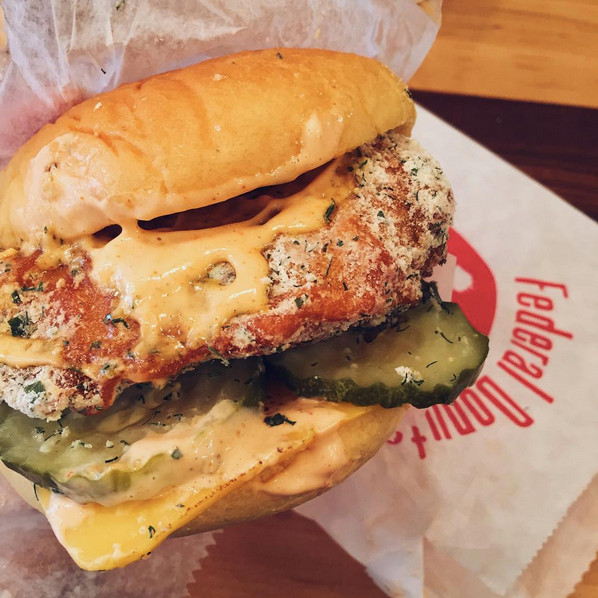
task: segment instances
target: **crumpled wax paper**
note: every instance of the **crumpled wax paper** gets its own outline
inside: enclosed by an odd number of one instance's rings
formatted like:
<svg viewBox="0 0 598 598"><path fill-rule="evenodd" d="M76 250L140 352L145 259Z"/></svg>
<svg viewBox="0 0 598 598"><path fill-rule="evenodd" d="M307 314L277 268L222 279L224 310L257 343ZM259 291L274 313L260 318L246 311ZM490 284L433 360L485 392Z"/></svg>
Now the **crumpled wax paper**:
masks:
<svg viewBox="0 0 598 598"><path fill-rule="evenodd" d="M206 58L242 50L279 46L318 47L348 51L380 58L406 80L412 76L434 40L438 27L441 0L260 0L251 2L223 0L3 0L10 60L0 67L0 168L4 165L17 148L43 124L52 120L81 99L130 81L197 62Z"/></svg>

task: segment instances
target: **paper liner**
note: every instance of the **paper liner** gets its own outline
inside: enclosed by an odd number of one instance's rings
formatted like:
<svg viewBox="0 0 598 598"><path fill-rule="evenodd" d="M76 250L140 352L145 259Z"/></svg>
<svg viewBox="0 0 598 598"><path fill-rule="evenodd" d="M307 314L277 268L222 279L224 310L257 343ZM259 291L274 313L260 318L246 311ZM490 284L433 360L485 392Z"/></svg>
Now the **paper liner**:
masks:
<svg viewBox="0 0 598 598"><path fill-rule="evenodd" d="M7 36L12 61L0 71L0 167L33 132L81 99L132 80L193 63L205 58L244 50L278 46L317 47L348 51L381 58L407 81L425 56L437 33L441 0L425 0L424 11L416 0L297 0L291 2L275 2L271 0L227 1L172 0L168 2L153 0L87 0L79 2L59 0L4 0Z"/></svg>
<svg viewBox="0 0 598 598"><path fill-rule="evenodd" d="M587 566L595 533L574 528L569 510L596 475L598 414L594 404L595 382L591 366L596 354L598 299L598 230L595 224L551 193L421 108L414 135L439 159L453 185L459 204L451 248L457 257L455 297L481 329L490 330L491 348L485 369L474 388L462 394L453 407L435 407L425 412L411 411L376 460L331 493L300 509L302 513L315 519L354 556L363 562L380 585L392 595L421 596L429 578L435 585L431 590L444 597L507 595L525 569L536 579L558 564L558 549L548 552L556 526L560 549L569 542L568 562L580 561L569 570L578 574ZM536 342L551 345L534 354L512 342L516 328L532 331ZM570 585L573 573L561 576L559 585Z"/></svg>
<svg viewBox="0 0 598 598"><path fill-rule="evenodd" d="M214 543L214 534L210 533L169 540L154 551L149 559L137 562L125 568L104 572L89 572L79 569L55 538L43 515L26 505L12 490L0 475L0 598L55 598L59 596L73 598L114 598L137 598L141 596L149 598L183 598L189 595L185 586L193 581L192 571L201 567L200 562L207 554L207 548Z"/></svg>

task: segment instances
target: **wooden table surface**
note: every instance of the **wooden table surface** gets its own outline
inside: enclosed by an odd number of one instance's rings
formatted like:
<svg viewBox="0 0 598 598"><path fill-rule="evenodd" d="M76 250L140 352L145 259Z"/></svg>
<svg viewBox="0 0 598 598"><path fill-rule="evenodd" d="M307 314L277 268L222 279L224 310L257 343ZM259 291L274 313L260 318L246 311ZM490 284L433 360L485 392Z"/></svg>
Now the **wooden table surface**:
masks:
<svg viewBox="0 0 598 598"><path fill-rule="evenodd" d="M436 45L411 83L416 100L549 188L594 219L598 220L598 111L578 106L598 108L598 1L592 0L444 0L444 25ZM371 582L361 566L334 544L318 526L294 513L286 513L267 519L230 528L221 533L189 587L191 597L229 598L270 597L381 597L385 595ZM579 584L571 598L596 598L598 594L598 559Z"/></svg>

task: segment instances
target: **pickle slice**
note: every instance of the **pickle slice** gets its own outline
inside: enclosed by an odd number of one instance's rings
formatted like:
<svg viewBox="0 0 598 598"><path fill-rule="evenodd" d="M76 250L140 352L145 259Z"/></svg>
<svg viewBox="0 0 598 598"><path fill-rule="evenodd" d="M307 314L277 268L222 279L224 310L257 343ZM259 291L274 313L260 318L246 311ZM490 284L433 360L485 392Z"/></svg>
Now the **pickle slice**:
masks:
<svg viewBox="0 0 598 598"><path fill-rule="evenodd" d="M408 403L418 408L424 408L439 403L450 403L477 378L488 352L488 339L473 328L457 304L442 302L433 292L424 303L401 314L399 322L380 331L370 330L353 330L323 342L302 346L267 358L267 367L275 372L287 386L300 395L308 397L321 396L333 402L345 401L358 405L380 405L386 408L392 408Z"/></svg>
<svg viewBox="0 0 598 598"><path fill-rule="evenodd" d="M185 474L185 460L180 459L186 443L202 441L202 433L209 440L206 430L224 421L241 406L255 406L263 399L263 364L259 358L231 361L229 365L217 361L204 364L160 390L147 385L136 385L130 388L104 413L92 416L69 412L56 422L49 422L31 418L0 403L0 459L9 467L38 485L67 495L80 502L93 501L106 504L110 501L158 494L161 483L169 487Z"/></svg>

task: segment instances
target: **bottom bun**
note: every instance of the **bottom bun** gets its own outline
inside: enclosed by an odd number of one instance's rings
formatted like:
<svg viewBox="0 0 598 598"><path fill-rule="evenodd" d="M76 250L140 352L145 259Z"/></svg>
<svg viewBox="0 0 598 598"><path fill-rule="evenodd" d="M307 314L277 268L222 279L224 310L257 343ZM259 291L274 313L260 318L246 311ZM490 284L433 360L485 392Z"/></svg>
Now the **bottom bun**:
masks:
<svg viewBox="0 0 598 598"><path fill-rule="evenodd" d="M408 406L388 409L376 406L366 408L360 416L342 423L335 432L318 437L310 446L284 463L279 463L262 471L259 475L238 487L223 497L189 523L177 530L172 536L181 536L207 531L289 510L318 496L341 482L374 456L394 431ZM318 476L313 476L313 465L320 465L318 461L323 455L334 453L340 450L344 453L340 460L344 462L324 480Z"/></svg>

